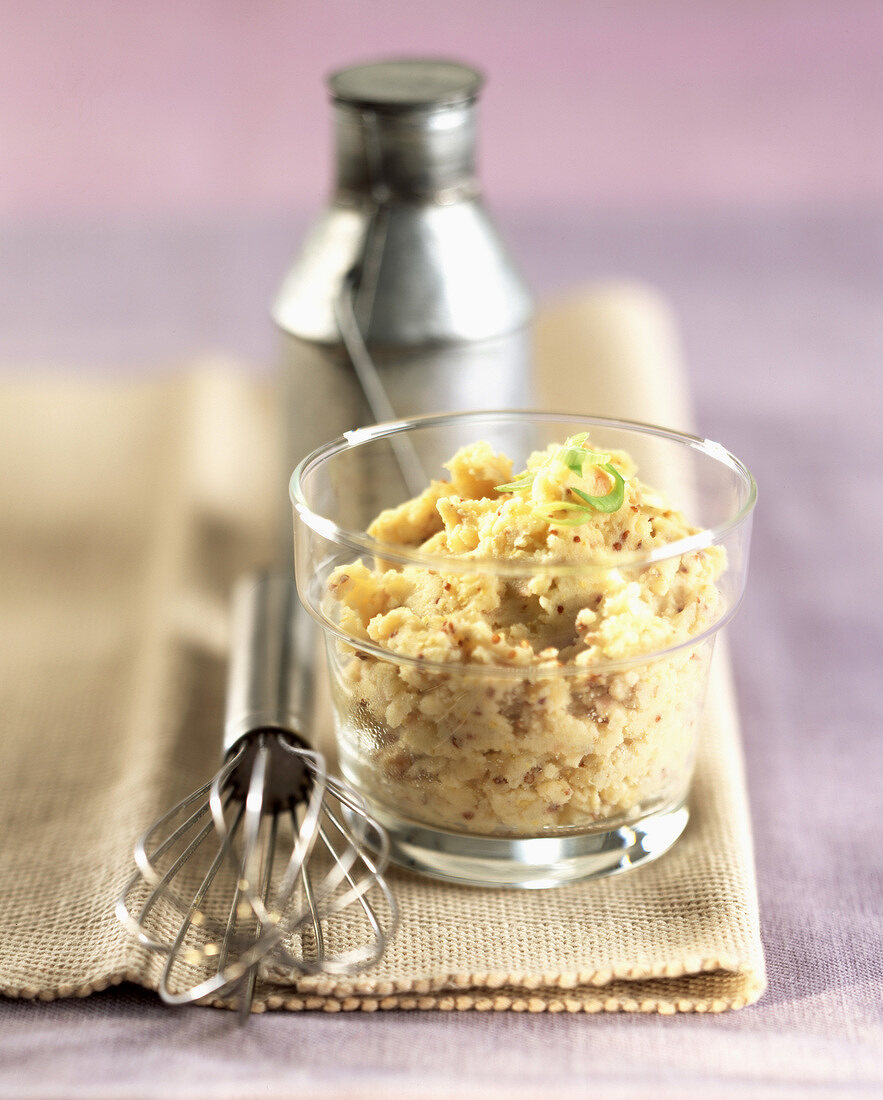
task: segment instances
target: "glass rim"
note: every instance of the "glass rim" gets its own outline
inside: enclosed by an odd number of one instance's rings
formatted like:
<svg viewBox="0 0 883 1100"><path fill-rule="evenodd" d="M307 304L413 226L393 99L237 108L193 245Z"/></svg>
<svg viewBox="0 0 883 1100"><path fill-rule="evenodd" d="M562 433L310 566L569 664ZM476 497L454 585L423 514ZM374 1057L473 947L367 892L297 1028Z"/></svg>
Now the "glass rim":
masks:
<svg viewBox="0 0 883 1100"><path fill-rule="evenodd" d="M318 535L357 553L365 553L385 561L454 573L489 571L498 576L574 576L597 570L644 567L704 549L721 542L751 516L757 501L757 485L748 467L730 451L713 440L636 420L518 409L514 410L491 410L421 415L354 429L322 445L303 458L294 469L289 482L290 501L300 520ZM614 557L601 557L577 563L524 561L505 561L494 558L466 558L433 554L376 539L364 531L352 531L310 508L303 491L303 481L307 474L336 455L379 439L395 437L413 429L479 421L528 423L539 420L591 427L623 430L668 440L704 454L734 472L747 487L747 496L739 510L720 523L675 541L645 551L618 552Z"/></svg>

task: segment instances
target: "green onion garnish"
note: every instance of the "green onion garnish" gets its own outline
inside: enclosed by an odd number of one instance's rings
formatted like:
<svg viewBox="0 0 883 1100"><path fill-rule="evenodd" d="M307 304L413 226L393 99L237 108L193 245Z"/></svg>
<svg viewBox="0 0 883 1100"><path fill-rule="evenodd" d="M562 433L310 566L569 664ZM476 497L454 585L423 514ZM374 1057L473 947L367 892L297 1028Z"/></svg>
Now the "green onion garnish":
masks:
<svg viewBox="0 0 883 1100"><path fill-rule="evenodd" d="M590 512L584 505L566 501L559 501L548 505L537 512L548 520L560 526L573 527L585 524L589 518ZM557 514L561 511L572 512L570 516Z"/></svg>
<svg viewBox="0 0 883 1100"><path fill-rule="evenodd" d="M603 496L592 496L573 486L569 490L583 502L562 501L551 503L538 511L544 518L564 526L578 526L588 521L592 510L603 513L614 513L622 506L625 494L625 480L610 462L610 454L590 451L583 446L588 437L588 433L580 433L567 439L553 457L564 464L573 473L582 478L584 465L588 462L602 470L614 480L610 492ZM525 470L509 483L495 486L496 491L514 493L530 490L537 473ZM567 517L560 515L561 511L573 513Z"/></svg>
<svg viewBox="0 0 883 1100"><path fill-rule="evenodd" d="M495 490L499 492L517 492L531 487L535 475L525 472L517 477L513 482L495 486Z"/></svg>
<svg viewBox="0 0 883 1100"><path fill-rule="evenodd" d="M570 487L572 492L587 504L597 511L604 513L612 513L618 511L623 504L625 492L625 482L621 475L608 461L599 465L600 469L607 473L613 478L614 484L610 491L604 496L592 496L575 487Z"/></svg>
<svg viewBox="0 0 883 1100"><path fill-rule="evenodd" d="M587 451L583 449L582 445L588 437L588 433L582 433L568 438L556 454L556 458L573 472L580 476L582 475L582 467L588 455Z"/></svg>

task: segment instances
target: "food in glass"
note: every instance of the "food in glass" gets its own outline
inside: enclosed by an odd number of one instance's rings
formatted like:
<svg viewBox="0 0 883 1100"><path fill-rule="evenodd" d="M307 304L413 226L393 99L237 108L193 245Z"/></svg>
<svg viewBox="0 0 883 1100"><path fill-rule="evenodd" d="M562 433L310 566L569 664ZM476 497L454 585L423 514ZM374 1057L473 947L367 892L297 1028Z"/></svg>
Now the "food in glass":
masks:
<svg viewBox="0 0 883 1100"><path fill-rule="evenodd" d="M683 807L694 763L697 735L715 633L732 611L744 580L744 549L739 538L735 566L728 559L727 541L687 518L664 490L645 482L630 450L623 445L630 433L657 459L678 437L642 427L595 422L530 450L517 474L508 452L485 437L459 446L418 495L381 508L362 532L361 554L345 554L346 537L321 566L306 599L326 627L341 769L392 823L416 823L427 835L459 835L458 851L469 851L464 838L596 837ZM697 495L678 441L668 456L670 481Z"/></svg>

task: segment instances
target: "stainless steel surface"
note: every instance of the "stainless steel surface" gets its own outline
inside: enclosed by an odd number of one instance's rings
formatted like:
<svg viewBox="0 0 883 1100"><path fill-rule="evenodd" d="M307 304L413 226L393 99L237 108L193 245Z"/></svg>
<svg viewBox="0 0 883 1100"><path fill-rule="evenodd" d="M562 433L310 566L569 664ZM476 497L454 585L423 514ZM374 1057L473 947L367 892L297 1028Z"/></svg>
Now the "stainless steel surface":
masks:
<svg viewBox="0 0 883 1100"><path fill-rule="evenodd" d="M334 105L336 160L335 198L343 204L358 204L364 196L397 198L406 201L418 199L447 203L475 196L480 192L475 170L476 111L474 101L449 104L429 104L424 107L392 107L376 103L356 104L339 100Z"/></svg>
<svg viewBox="0 0 883 1100"><path fill-rule="evenodd" d="M472 68L443 61L401 60L356 67L333 74L329 81L334 101L337 175L333 199L318 219L277 295L272 314L282 334L282 368L287 472L321 443L368 422L421 413L499 407L527 407L533 403L529 341L532 299L485 211L474 167L476 100L482 77ZM416 491L424 475L401 455L407 490Z"/></svg>
<svg viewBox="0 0 883 1100"><path fill-rule="evenodd" d="M356 375L366 403L374 420L380 422L395 419L395 412L386 392L383 380L368 350L362 335L355 312L352 288L348 280L344 283L335 305L335 313L341 335L352 367ZM409 439L395 435L390 441L398 462L401 475L409 493L413 496L417 496L428 483L425 471Z"/></svg>
<svg viewBox="0 0 883 1100"><path fill-rule="evenodd" d="M473 101L483 83L483 76L478 70L460 63L432 58L401 58L349 67L332 73L327 81L335 99L354 105L382 109L399 110L403 108L420 109Z"/></svg>
<svg viewBox="0 0 883 1100"><path fill-rule="evenodd" d="M231 636L235 641L230 658L223 746L225 753L230 752L244 735L261 728L296 732L309 741L314 701L315 657L308 617L300 614L300 603L293 585L287 577L279 575L245 576L238 581L233 594Z"/></svg>
<svg viewBox="0 0 883 1100"><path fill-rule="evenodd" d="M441 204L430 201L406 203L392 198L384 204L389 213L383 260L376 275L376 286L370 299L360 290L358 310L369 343L383 345L443 344L491 339L525 326L531 318L532 301L479 197ZM287 274L272 309L273 318L282 330L309 341L334 345L340 340L331 306L346 276L370 250L374 200L367 194L357 204L336 199L311 228L298 259Z"/></svg>
<svg viewBox="0 0 883 1100"><path fill-rule="evenodd" d="M484 208L475 171L475 99L480 81L476 71L449 63L414 61L364 66L333 75L330 84L335 97L336 181L332 200L315 225L276 299L272 315L282 330L309 342L340 343L333 307L345 278L359 269L356 311L368 344L406 346L490 339L526 326L532 313L531 297Z"/></svg>
<svg viewBox="0 0 883 1100"><path fill-rule="evenodd" d="M485 341L446 346L385 349L367 348L380 384L395 418L423 413L476 410L486 408L527 408L535 404L531 374L531 357L528 330L522 330ZM282 334L281 403L285 426L285 472L286 478L303 457L322 444L348 431L379 419L366 398L352 364L350 352L343 346L331 347ZM290 543L290 528L284 534Z"/></svg>
<svg viewBox="0 0 883 1100"><path fill-rule="evenodd" d="M390 855L387 838L353 788L327 774L323 757L306 745L307 716L311 711L311 638L302 633L309 620L301 610L292 579L262 574L243 579L234 590L233 635L223 764L216 776L160 817L139 840L134 853L138 868L117 900L116 914L142 945L165 956L158 992L168 1004L183 1004L209 997L235 999L242 1019L250 1013L259 975L323 973L348 976L378 960L396 929L398 918L396 904L382 875ZM343 909L349 910L342 925L334 919Z"/></svg>

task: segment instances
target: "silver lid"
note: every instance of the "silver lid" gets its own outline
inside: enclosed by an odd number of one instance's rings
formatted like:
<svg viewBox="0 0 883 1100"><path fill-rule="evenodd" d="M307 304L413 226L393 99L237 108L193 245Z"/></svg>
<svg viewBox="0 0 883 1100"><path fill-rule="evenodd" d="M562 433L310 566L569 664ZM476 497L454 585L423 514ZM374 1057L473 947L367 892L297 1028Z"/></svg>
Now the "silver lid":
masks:
<svg viewBox="0 0 883 1100"><path fill-rule="evenodd" d="M355 106L385 112L431 109L474 100L484 82L482 74L474 68L448 60L408 58L369 63L336 71L328 79L328 85L335 100Z"/></svg>
<svg viewBox="0 0 883 1100"><path fill-rule="evenodd" d="M382 201L393 198L450 202L479 193L475 171L476 97L484 79L477 70L452 62L437 60L402 59L362 65L338 71L329 78L335 117L336 198L342 203L356 205L365 200Z"/></svg>

